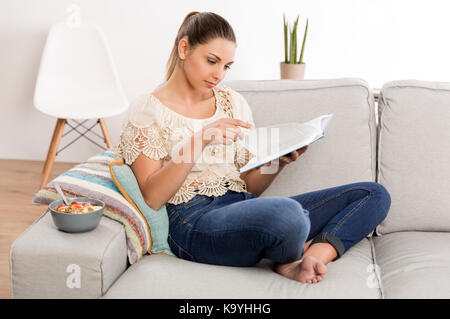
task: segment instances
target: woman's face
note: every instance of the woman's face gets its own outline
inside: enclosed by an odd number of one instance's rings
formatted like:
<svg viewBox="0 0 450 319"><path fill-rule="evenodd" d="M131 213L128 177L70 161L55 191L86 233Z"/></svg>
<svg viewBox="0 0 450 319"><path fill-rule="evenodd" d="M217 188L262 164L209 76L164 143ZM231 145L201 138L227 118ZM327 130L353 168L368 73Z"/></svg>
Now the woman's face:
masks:
<svg viewBox="0 0 450 319"><path fill-rule="evenodd" d="M219 84L225 77L231 65L234 61L234 57L236 46L234 42L221 38L215 39L204 45L199 45L189 52L188 47L187 39L183 38L179 43L179 57L184 60L182 67L185 73L187 79L193 87L205 91L210 90L212 86L208 86L207 82L213 83L215 85Z"/></svg>

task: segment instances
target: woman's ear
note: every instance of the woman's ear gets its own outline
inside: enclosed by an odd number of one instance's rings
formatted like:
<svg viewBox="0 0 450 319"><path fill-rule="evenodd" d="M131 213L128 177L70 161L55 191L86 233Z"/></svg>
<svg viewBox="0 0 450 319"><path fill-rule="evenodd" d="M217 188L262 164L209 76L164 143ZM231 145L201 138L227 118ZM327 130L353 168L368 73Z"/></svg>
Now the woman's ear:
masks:
<svg viewBox="0 0 450 319"><path fill-rule="evenodd" d="M186 57L189 49L189 45L188 41L186 37L184 37L179 41L178 48L178 53L181 60L184 60Z"/></svg>

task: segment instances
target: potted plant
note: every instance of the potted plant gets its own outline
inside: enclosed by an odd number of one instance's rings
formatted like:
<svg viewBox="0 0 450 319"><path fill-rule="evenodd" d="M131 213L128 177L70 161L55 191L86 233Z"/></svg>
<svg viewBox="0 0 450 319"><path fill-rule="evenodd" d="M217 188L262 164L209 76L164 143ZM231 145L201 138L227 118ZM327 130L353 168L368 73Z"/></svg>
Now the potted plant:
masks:
<svg viewBox="0 0 450 319"><path fill-rule="evenodd" d="M288 32L288 26L284 15L283 13L284 31L284 36L285 58L284 62L280 62L280 71L281 79L304 79L304 76L306 64L303 61L303 56L305 44L308 28L308 20L307 20L305 29L301 51L299 59L297 61L297 29L299 17L298 15L297 18L292 28L291 32ZM288 49L288 33L290 40L290 46Z"/></svg>

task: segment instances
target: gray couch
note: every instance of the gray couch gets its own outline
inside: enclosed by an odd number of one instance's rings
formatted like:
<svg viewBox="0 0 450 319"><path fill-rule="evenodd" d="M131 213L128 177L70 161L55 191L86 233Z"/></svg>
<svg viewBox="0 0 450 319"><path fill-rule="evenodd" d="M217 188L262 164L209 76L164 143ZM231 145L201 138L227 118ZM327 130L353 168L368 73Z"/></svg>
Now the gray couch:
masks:
<svg viewBox="0 0 450 319"><path fill-rule="evenodd" d="M162 255L147 255L136 264L128 266L125 232L120 224L103 216L99 226L93 231L81 234L68 234L56 230L49 214L42 215L12 244L10 252L11 287L13 298L297 298L450 298L450 83L405 80L388 82L381 88L378 104L374 100L374 93L366 81L355 78L336 79L293 81L230 81L225 83L242 94L252 107L255 123L260 126L283 122L306 121L323 114L335 113L324 138L310 146L307 152L284 170L262 196L288 196L349 183L364 181L375 181L385 186L391 195L392 202L389 214L372 235L355 245L340 259L327 265L328 273L320 283L308 285L284 278L272 270L272 261L264 259L254 267L230 267L202 264Z"/></svg>

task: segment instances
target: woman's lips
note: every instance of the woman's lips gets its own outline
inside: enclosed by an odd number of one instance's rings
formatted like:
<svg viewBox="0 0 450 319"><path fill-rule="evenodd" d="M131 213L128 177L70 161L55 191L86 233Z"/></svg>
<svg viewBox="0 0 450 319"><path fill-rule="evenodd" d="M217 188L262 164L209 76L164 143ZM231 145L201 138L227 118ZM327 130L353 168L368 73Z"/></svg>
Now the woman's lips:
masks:
<svg viewBox="0 0 450 319"><path fill-rule="evenodd" d="M216 85L212 83L210 83L212 82L205 81L208 87L213 87Z"/></svg>

